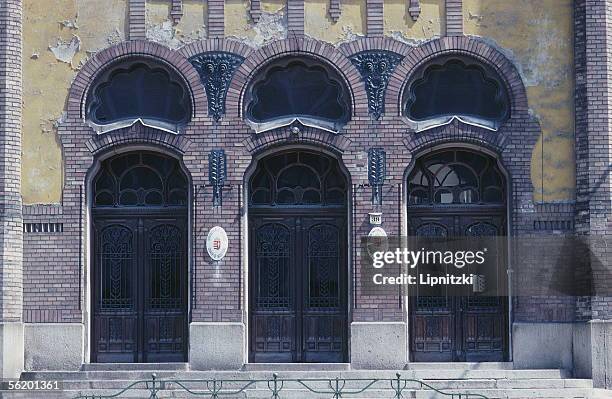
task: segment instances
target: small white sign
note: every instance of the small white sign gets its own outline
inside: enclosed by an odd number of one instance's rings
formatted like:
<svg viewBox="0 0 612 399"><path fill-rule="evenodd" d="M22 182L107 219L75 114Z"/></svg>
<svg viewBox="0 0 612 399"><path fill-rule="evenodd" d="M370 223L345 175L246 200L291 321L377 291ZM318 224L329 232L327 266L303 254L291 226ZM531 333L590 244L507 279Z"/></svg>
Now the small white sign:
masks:
<svg viewBox="0 0 612 399"><path fill-rule="evenodd" d="M208 254L213 260L218 261L224 258L226 254L228 247L228 238L226 232L223 228L219 226L215 226L208 233L206 245Z"/></svg>
<svg viewBox="0 0 612 399"><path fill-rule="evenodd" d="M381 227L377 226L372 228L368 234L367 245L366 245L368 253L372 256L376 252L382 251L383 252L388 250L388 245L387 234L385 230Z"/></svg>
<svg viewBox="0 0 612 399"><path fill-rule="evenodd" d="M382 223L382 213L378 212L371 212L370 214L369 212L370 225L376 226L380 226Z"/></svg>

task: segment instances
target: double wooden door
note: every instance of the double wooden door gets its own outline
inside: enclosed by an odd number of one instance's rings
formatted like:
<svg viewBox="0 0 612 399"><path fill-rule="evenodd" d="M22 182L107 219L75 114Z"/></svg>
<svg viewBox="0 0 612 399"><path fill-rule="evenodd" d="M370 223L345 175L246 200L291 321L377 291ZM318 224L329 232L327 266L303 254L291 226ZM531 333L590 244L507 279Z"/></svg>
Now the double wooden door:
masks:
<svg viewBox="0 0 612 399"><path fill-rule="evenodd" d="M184 213L170 214L163 212L147 214L133 211L94 213L94 238L93 301L92 357L94 362L186 362L187 342L187 248L186 217Z"/></svg>
<svg viewBox="0 0 612 399"><path fill-rule="evenodd" d="M325 214L312 210L307 213L291 213L275 211L273 215L254 211L250 219L250 316L249 325L250 345L249 356L251 362L345 362L347 355L347 332L346 223L343 215Z"/></svg>
<svg viewBox="0 0 612 399"><path fill-rule="evenodd" d="M460 294L455 290L450 296L442 285L436 295L415 295L410 297L411 351L412 361L444 362L455 361L504 361L507 357L507 297L482 295L474 291L472 286L462 287ZM505 218L503 210L490 209L472 213L469 209L429 209L412 210L409 217L409 235L425 237L492 236L505 236ZM485 284L505 284L505 257L503 248L496 248L495 252L498 274L496 281L490 279Z"/></svg>

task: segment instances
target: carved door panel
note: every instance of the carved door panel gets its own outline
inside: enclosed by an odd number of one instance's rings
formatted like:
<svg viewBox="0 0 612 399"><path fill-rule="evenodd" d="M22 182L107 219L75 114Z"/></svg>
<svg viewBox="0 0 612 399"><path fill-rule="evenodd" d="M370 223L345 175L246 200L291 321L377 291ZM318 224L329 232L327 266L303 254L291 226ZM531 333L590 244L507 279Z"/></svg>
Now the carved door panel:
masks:
<svg viewBox="0 0 612 399"><path fill-rule="evenodd" d="M465 296L451 296L446 294L444 286L440 286L436 295L422 296L417 294L411 298L411 355L413 361L504 361L506 344L506 299L502 297L479 296L469 287L465 287ZM416 236L440 237L461 236L496 236L505 234L505 218L498 213L460 214L452 214L439 211L412 215L409 219L409 234ZM505 276L500 275L497 282L490 281L486 283L504 283ZM500 262L504 261L503 253L500 257ZM501 271L505 271L505 267L497 267Z"/></svg>
<svg viewBox="0 0 612 399"><path fill-rule="evenodd" d="M301 289L302 293L302 348L301 361L310 362L342 362L344 358L347 331L346 304L346 289L347 281L344 255L346 251L341 250L346 244L344 228L344 218L338 217L319 217L315 218L303 218L302 223L302 241L305 245L301 257L303 262L302 267Z"/></svg>
<svg viewBox="0 0 612 399"><path fill-rule="evenodd" d="M251 229L250 283L251 287L250 338L250 362L340 362L346 359L346 279L344 275L344 250L345 242L344 219L339 217L322 217L297 215L281 217L256 216L252 218Z"/></svg>
<svg viewBox="0 0 612 399"><path fill-rule="evenodd" d="M94 300L93 329L93 362L161 362L186 360L187 337L187 254L186 219L182 216L159 217L155 216L119 217L95 215L94 220L94 283L92 292Z"/></svg>

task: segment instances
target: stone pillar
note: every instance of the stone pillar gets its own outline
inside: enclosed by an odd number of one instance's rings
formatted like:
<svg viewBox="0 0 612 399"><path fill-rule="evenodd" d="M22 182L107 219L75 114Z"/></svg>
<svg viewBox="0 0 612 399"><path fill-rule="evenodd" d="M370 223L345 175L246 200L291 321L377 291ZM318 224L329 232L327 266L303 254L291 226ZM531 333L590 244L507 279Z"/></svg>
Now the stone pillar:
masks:
<svg viewBox="0 0 612 399"><path fill-rule="evenodd" d="M21 121L22 99L22 0L3 0L0 4L0 161L0 378L16 378L23 369L23 332L22 313L23 291L23 266L22 259L23 245L21 189Z"/></svg>
<svg viewBox="0 0 612 399"><path fill-rule="evenodd" d="M608 0L576 0L575 5L575 39L576 87L576 175L577 179L576 196L576 234L590 243L590 263L594 293L591 298L580 298L577 303L578 319L586 322L575 326L574 338L580 344L574 346L574 370L577 375L592 378L596 387L612 388L612 381L605 375L612 375L612 365L600 348L608 348L612 316L612 270L611 266L612 252L612 209L610 170L612 144L610 132L612 128L612 6Z"/></svg>

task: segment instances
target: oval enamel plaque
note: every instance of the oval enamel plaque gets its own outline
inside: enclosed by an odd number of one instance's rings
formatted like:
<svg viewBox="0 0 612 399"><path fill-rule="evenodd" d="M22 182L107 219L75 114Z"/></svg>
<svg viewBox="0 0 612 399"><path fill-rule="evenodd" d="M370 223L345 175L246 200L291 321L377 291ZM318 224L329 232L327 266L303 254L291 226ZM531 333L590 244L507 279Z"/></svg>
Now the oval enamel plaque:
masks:
<svg viewBox="0 0 612 399"><path fill-rule="evenodd" d="M208 234L206 243L207 251L209 255L213 260L218 261L224 258L226 254L228 247L228 238L226 232L223 228L219 226L215 226L210 230Z"/></svg>

